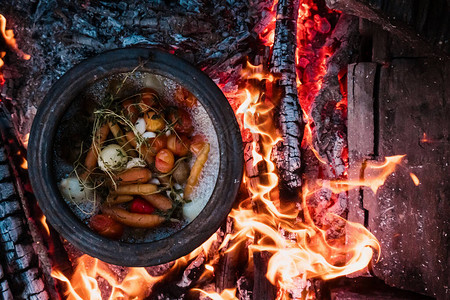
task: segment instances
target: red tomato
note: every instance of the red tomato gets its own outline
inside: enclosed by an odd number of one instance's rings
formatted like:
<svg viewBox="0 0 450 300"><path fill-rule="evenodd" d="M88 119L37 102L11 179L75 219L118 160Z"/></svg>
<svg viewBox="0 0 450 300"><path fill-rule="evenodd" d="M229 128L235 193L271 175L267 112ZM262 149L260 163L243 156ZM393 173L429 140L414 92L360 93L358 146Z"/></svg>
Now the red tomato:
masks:
<svg viewBox="0 0 450 300"><path fill-rule="evenodd" d="M193 131L193 127L191 118L189 114L183 109L179 108L174 108L176 109L172 109L169 113L168 118L171 124L173 124L173 129L179 133L187 134L191 134Z"/></svg>
<svg viewBox="0 0 450 300"><path fill-rule="evenodd" d="M107 237L113 239L118 239L122 236L123 232L123 225L118 222L108 215L103 214L99 214L91 217L89 225L92 229L102 236Z"/></svg>
<svg viewBox="0 0 450 300"><path fill-rule="evenodd" d="M155 166L157 170L163 173L166 173L171 171L174 165L174 161L175 161L173 153L170 150L166 149L162 149L157 153L155 161Z"/></svg>
<svg viewBox="0 0 450 300"><path fill-rule="evenodd" d="M188 138L182 135L178 138L175 134L171 135L167 138L167 148L172 151L174 155L181 156L185 156L189 152L189 148L190 142Z"/></svg>
<svg viewBox="0 0 450 300"><path fill-rule="evenodd" d="M149 203L143 199L141 198L135 198L131 203L129 207L129 211L133 213L146 214L152 214L155 210L155 208Z"/></svg>

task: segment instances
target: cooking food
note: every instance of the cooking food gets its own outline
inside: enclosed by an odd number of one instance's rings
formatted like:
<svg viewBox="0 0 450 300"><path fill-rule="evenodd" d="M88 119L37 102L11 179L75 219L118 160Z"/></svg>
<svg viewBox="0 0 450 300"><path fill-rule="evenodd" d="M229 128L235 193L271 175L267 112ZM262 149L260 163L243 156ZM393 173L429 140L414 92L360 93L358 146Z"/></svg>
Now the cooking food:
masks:
<svg viewBox="0 0 450 300"><path fill-rule="evenodd" d="M200 196L193 194L202 180L202 172L210 159L211 141L215 152L217 151L217 141L205 136L205 124L212 125L210 120L197 121L195 116L202 107L191 93L179 85L168 92L160 77L145 73L142 77L143 86L139 90L127 93L120 84L115 94L107 96L95 110L88 147L84 146L77 159L73 163L73 171L60 181L59 187L64 198L91 229L103 236L111 239L132 240L134 234L142 235L141 229L181 227L194 219L205 204L205 200L196 200Z"/></svg>

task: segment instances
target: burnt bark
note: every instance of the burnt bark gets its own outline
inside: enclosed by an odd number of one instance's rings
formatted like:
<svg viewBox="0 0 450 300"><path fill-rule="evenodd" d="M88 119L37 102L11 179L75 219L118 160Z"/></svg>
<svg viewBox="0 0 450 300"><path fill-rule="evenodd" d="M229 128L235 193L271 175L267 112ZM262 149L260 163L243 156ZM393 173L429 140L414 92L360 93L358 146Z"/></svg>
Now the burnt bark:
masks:
<svg viewBox="0 0 450 300"><path fill-rule="evenodd" d="M299 103L296 84L295 54L296 46L296 37L298 8L299 0L279 0L277 8L277 17L275 35L275 39L273 48L271 72L277 77L275 89L279 94L279 99L276 100L278 108L277 113L280 134L283 140L277 144L274 154L282 188L295 192L301 185L301 142L303 137L304 127L303 113Z"/></svg>
<svg viewBox="0 0 450 300"><path fill-rule="evenodd" d="M325 169L325 179L332 179L339 178L345 174L345 164L343 160L342 153L343 149L347 147L347 137L346 122L347 114L345 106L337 104L346 97L341 90L341 84L346 85L346 83L340 83L339 74L342 70L346 71L347 66L353 58L358 39L358 18L342 14L332 34L327 40L325 46L335 50L334 54L326 61L327 72L323 79L323 83L319 92L314 100L311 112L315 125L314 146L322 157L326 159L328 164Z"/></svg>

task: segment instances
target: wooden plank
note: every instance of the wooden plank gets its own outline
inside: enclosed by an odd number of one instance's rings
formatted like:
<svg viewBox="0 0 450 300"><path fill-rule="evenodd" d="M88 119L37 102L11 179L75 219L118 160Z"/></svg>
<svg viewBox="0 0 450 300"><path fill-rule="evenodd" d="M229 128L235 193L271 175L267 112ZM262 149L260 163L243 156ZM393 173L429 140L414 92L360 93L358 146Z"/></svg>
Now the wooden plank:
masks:
<svg viewBox="0 0 450 300"><path fill-rule="evenodd" d="M390 285L443 299L450 298L449 281L449 225L450 205L448 199L450 195L450 187L448 183L450 158L449 146L450 110L448 103L450 91L450 62L426 59L394 59L389 67L383 67L380 74L379 111L379 130L380 134L379 151L380 157L402 154L408 155L405 161L378 192L376 201L364 198L364 206L369 212L368 224L371 230L380 241L382 249L382 259L373 268L374 274ZM414 173L420 180L420 185L416 187L410 177L410 173Z"/></svg>
<svg viewBox="0 0 450 300"><path fill-rule="evenodd" d="M362 169L364 161L373 157L375 144L374 113L374 92L375 78L377 67L377 63L358 63L354 64L350 64L348 68L348 135L349 163L348 176L349 180L360 180L362 173ZM364 224L364 211L360 197L360 189L354 189L349 191L349 204L348 221L357 222Z"/></svg>

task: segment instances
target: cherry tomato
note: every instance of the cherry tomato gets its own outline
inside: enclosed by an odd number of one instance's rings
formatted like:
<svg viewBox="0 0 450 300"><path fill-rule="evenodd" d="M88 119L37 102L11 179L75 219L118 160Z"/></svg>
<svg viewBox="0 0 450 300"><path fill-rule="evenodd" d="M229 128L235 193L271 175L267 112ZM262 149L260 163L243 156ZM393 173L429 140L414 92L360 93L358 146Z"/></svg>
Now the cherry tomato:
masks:
<svg viewBox="0 0 450 300"><path fill-rule="evenodd" d="M155 208L149 203L145 200L141 198L136 198L131 202L129 207L129 211L133 213L146 214L152 214L155 210Z"/></svg>
<svg viewBox="0 0 450 300"><path fill-rule="evenodd" d="M166 173L171 171L174 165L174 156L172 152L168 149L162 149L157 153L155 161L155 166L157 170L163 173Z"/></svg>
<svg viewBox="0 0 450 300"><path fill-rule="evenodd" d="M184 109L178 108L173 108L169 113L168 118L170 123L173 124L173 129L179 133L188 134L188 135L192 133L193 132L193 128L192 121L190 116Z"/></svg>
<svg viewBox="0 0 450 300"><path fill-rule="evenodd" d="M99 214L91 217L89 225L92 229L102 236L107 237L113 239L119 239L122 235L124 230L123 225L113 219L111 216L103 214Z"/></svg>
<svg viewBox="0 0 450 300"><path fill-rule="evenodd" d="M171 135L167 138L167 148L175 154L175 155L180 156L184 156L189 152L189 148L190 142L188 138L182 135L178 138L175 134Z"/></svg>
<svg viewBox="0 0 450 300"><path fill-rule="evenodd" d="M153 154L154 155L155 155L162 149L167 147L167 137L163 134L161 134L154 138L151 138L147 140L148 147Z"/></svg>
<svg viewBox="0 0 450 300"><path fill-rule="evenodd" d="M190 146L190 151L196 155L198 155L201 150L205 144L205 138L203 135L197 134L199 135L196 135L192 138Z"/></svg>

